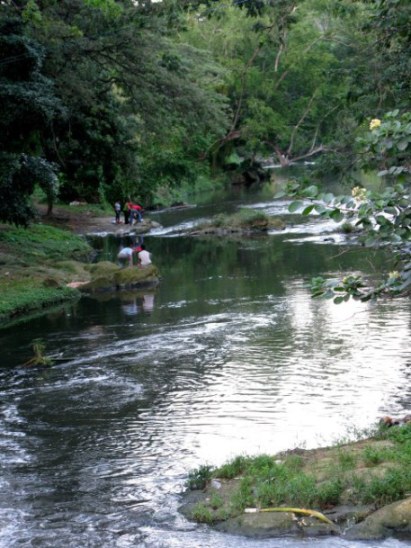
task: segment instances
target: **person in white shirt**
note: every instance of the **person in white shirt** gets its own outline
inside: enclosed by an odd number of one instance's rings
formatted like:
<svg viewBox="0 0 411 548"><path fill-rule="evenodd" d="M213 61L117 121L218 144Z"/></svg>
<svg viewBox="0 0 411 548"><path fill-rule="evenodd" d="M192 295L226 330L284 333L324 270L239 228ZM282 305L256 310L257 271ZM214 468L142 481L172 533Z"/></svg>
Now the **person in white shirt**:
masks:
<svg viewBox="0 0 411 548"><path fill-rule="evenodd" d="M143 268L151 264L151 254L146 250L144 245L142 244L140 247L141 250L138 253L138 266L142 268Z"/></svg>
<svg viewBox="0 0 411 548"><path fill-rule="evenodd" d="M125 266L128 261L129 266L133 266L133 254L134 250L130 247L125 247L120 250L120 251L117 256L118 260Z"/></svg>

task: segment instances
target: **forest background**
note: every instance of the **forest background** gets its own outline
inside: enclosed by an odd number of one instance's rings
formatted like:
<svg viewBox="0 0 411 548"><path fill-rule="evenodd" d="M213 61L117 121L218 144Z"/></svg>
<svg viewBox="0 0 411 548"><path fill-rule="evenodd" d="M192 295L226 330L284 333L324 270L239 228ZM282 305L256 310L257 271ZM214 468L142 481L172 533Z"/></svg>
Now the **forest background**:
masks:
<svg viewBox="0 0 411 548"><path fill-rule="evenodd" d="M411 138L409 110L411 66L410 6L407 0L206 0L165 0L161 2L121 0L0 0L0 220L25 226L34 214L30 198L37 187L43 188L49 204L79 200L102 204L131 198L148 206L173 200L183 188L197 189L246 174L264 157L285 166L300 159L315 159L317 172L347 174L361 167L384 170L386 176L409 181L408 144ZM374 155L364 153L371 118L381 120L386 115L391 128L378 136L385 140ZM375 133L367 148L377 144Z"/></svg>

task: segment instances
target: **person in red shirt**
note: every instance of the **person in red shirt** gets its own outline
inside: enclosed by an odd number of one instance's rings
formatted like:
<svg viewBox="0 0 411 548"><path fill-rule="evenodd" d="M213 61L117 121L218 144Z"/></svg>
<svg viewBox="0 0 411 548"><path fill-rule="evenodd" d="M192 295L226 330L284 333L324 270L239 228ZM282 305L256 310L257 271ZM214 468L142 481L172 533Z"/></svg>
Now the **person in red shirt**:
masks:
<svg viewBox="0 0 411 548"><path fill-rule="evenodd" d="M131 205L132 217L132 221L134 218L136 222L142 222L142 216L143 208L141 205L137 204L133 204ZM133 224L132 222L131 220L131 224Z"/></svg>

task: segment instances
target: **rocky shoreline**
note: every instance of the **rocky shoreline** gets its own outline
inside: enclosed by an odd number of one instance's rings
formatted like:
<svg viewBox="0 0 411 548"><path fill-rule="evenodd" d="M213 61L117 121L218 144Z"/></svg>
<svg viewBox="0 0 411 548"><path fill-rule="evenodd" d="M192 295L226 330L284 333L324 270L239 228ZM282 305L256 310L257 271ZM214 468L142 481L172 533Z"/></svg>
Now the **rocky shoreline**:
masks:
<svg viewBox="0 0 411 548"><path fill-rule="evenodd" d="M298 449L270 457L262 456L255 459L265 459L264 467L271 470L264 482L259 481L263 472L257 471L252 458L239 475L227 474L230 463L211 472L202 489L188 490L184 495L180 512L190 520L205 523L222 532L254 538L272 538L286 536L309 537L337 536L352 540L370 540L391 537L411 540L411 487L409 467L410 463L411 423L401 426L397 426L390 430L400 432L396 437L384 435L333 447L305 450ZM281 503L261 504L265 499L261 494L269 482L275 483L276 477L280 478L298 458L301 476L297 481L294 475L287 485L288 492ZM301 492L308 477L312 483L312 491L327 493L327 486L338 485L339 491L318 498L315 505L308 495L296 505L299 496L294 494L301 480ZM399 461L394 456L398 450L398 438L405 452Z"/></svg>

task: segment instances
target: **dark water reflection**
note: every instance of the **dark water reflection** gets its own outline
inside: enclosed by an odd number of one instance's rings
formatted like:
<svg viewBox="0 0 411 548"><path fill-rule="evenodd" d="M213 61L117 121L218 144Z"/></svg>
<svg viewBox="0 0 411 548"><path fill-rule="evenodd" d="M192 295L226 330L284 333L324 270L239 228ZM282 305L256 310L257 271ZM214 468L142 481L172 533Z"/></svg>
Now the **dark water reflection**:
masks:
<svg viewBox="0 0 411 548"><path fill-rule="evenodd" d="M0 498L0 546L203 546L207 547L262 546L330 546L329 540L303 540L253 541L219 534L187 522L176 512L188 470L205 463L216 465L238 454L271 453L297 446L312 447L327 444L373 424L381 415L403 413L411 403L410 304L406 299L364 304L352 302L340 305L310 299L307 283L313 274L335 274L348 269L370 274L388 260L383 254L335 245L295 244L286 235L233 241L154 237L144 239L163 275L162 283L155 291L83 299L77 304L1 333L3 359L0 371L1 400L0 433L2 472ZM31 356L31 340L41 336L56 364L50 369L27 369L20 365ZM391 548L407 544L390 540L366 545ZM333 539L333 546L344 547L362 545ZM115 255L117 241L110 242L103 253Z"/></svg>

